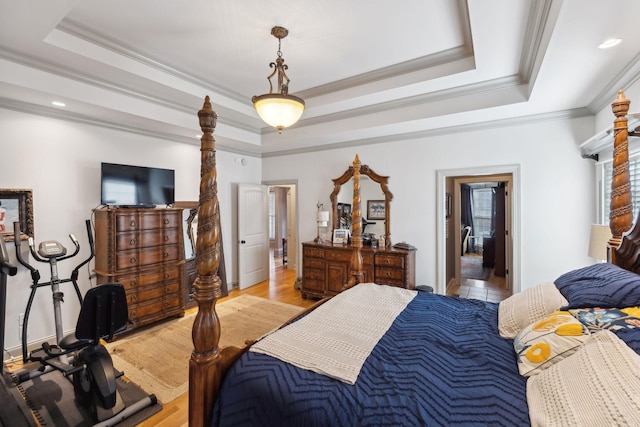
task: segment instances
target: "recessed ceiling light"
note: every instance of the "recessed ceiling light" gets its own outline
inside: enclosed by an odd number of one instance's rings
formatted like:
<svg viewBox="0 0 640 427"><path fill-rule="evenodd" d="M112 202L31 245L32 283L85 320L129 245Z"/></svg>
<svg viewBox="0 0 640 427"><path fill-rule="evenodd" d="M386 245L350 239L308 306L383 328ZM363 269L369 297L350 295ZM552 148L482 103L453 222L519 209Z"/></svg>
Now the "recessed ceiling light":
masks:
<svg viewBox="0 0 640 427"><path fill-rule="evenodd" d="M601 43L598 47L598 48L603 49L607 49L615 46L621 43L622 40L618 38L610 38Z"/></svg>
<svg viewBox="0 0 640 427"><path fill-rule="evenodd" d="M52 101L52 104L55 106L61 107L65 107L66 105L65 103L57 101Z"/></svg>

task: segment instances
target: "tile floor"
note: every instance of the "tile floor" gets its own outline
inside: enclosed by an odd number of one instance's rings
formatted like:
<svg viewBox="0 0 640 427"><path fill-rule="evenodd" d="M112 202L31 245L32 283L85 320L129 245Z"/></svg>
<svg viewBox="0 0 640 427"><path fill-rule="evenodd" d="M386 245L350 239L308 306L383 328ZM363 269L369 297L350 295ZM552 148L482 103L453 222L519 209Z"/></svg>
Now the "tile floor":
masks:
<svg viewBox="0 0 640 427"><path fill-rule="evenodd" d="M477 299L497 303L509 297L512 293L505 288L507 278L495 276L492 271L488 281L481 280L462 278L460 284L451 284L447 290L447 295L456 296L463 298Z"/></svg>

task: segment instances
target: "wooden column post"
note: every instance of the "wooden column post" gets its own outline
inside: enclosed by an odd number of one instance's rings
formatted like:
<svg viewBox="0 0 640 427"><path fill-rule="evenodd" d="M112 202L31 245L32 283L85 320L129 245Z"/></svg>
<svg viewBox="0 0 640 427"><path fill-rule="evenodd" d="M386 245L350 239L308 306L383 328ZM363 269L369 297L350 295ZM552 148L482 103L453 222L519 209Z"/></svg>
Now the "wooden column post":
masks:
<svg viewBox="0 0 640 427"><path fill-rule="evenodd" d="M614 123L614 137L613 170L611 199L610 216L610 227L612 234L609 244L610 247L616 248L620 245L622 234L631 228L633 221L632 205L628 155L628 121L626 115L629 109L630 101L625 97L624 92L620 90L616 99L612 104L612 108L613 112L616 117Z"/></svg>
<svg viewBox="0 0 640 427"><path fill-rule="evenodd" d="M215 309L215 303L221 294L221 283L218 273L220 258L220 223L217 193L217 178L214 131L216 125L217 115L212 109L209 96L206 96L202 110L198 112L200 124L203 134L201 141L201 171L198 222L198 232L196 244L196 262L197 278L194 286L195 290L194 297L198 304L198 312L195 318L192 337L194 347L189 364L189 426L205 427L211 424L213 405L216 399L222 375L221 358L218 345L220 337L220 324Z"/></svg>

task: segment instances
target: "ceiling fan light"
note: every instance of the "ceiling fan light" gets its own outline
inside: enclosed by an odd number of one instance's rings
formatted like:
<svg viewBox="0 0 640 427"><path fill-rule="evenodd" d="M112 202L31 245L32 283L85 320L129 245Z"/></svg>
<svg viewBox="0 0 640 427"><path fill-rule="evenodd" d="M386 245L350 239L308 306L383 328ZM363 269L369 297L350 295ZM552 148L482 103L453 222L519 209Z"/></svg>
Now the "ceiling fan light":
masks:
<svg viewBox="0 0 640 427"><path fill-rule="evenodd" d="M260 117L263 121L269 125L277 128L280 132L285 128L295 124L301 117L305 108L305 104L303 100L293 95L273 94L265 94L267 95L255 96L253 99L254 106Z"/></svg>

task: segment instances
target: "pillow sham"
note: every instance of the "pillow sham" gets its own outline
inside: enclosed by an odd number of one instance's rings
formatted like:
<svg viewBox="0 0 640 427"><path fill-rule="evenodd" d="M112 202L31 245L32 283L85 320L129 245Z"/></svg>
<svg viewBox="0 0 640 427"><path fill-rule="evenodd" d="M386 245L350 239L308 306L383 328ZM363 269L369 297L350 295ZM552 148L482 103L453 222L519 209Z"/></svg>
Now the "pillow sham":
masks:
<svg viewBox="0 0 640 427"><path fill-rule="evenodd" d="M631 328L640 328L640 309L637 307L631 307L623 309L613 308L590 308L572 309L568 311L592 332L595 332L606 329L617 330Z"/></svg>
<svg viewBox="0 0 640 427"><path fill-rule="evenodd" d="M568 305L564 309L600 307L604 308L629 307L640 305L640 275L630 272L610 263L599 263L590 266L568 272L556 279L554 283L562 294L568 301Z"/></svg>
<svg viewBox="0 0 640 427"><path fill-rule="evenodd" d="M628 329L612 330L613 333L620 339L630 348L640 355L640 328L636 328L632 329Z"/></svg>
<svg viewBox="0 0 640 427"><path fill-rule="evenodd" d="M588 338L590 334L586 327L582 324L568 312L555 312L523 329L514 339L514 348L517 356L518 368L521 375L529 377L537 374L574 353Z"/></svg>
<svg viewBox="0 0 640 427"><path fill-rule="evenodd" d="M535 376L527 379L527 400L531 425L536 426L560 425L565 426L585 426L640 425L640 356L630 349L610 331L605 330L591 335L588 341L574 354Z"/></svg>
<svg viewBox="0 0 640 427"><path fill-rule="evenodd" d="M520 331L534 322L543 318L553 312L568 304L568 302L562 295L554 284L550 282L540 284L513 295L510 297L500 302L498 312L498 327L500 335L504 338L513 339Z"/></svg>

